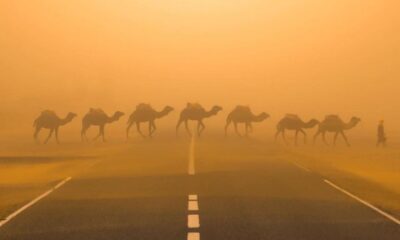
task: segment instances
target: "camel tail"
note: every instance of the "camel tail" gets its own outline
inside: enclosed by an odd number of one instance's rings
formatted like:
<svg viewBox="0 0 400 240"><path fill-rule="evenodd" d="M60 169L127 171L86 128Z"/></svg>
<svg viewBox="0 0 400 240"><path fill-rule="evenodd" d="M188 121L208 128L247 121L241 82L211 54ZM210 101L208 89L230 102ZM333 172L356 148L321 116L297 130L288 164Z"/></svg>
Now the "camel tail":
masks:
<svg viewBox="0 0 400 240"><path fill-rule="evenodd" d="M278 122L277 126L276 124L276 129L279 131L283 130L284 126L283 128L283 124L281 120L280 122Z"/></svg>
<svg viewBox="0 0 400 240"><path fill-rule="evenodd" d="M132 124L134 121L134 116L132 115L130 115L127 121L127 124Z"/></svg>
<svg viewBox="0 0 400 240"><path fill-rule="evenodd" d="M226 120L225 131L225 136L227 136L227 134L228 128L232 121L232 118L230 114L229 114Z"/></svg>
<svg viewBox="0 0 400 240"><path fill-rule="evenodd" d="M33 123L33 127L36 127L38 123L39 118L35 119L35 121Z"/></svg>

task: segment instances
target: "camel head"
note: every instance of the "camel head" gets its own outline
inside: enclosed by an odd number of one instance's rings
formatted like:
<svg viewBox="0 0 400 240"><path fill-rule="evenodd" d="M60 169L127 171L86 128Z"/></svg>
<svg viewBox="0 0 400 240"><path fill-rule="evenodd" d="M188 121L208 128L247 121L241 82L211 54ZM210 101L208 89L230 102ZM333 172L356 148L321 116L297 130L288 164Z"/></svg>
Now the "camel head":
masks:
<svg viewBox="0 0 400 240"><path fill-rule="evenodd" d="M76 115L78 114L71 112L69 112L67 116L67 118L72 119L78 116Z"/></svg>
<svg viewBox="0 0 400 240"><path fill-rule="evenodd" d="M160 112L156 112L156 113L155 117L158 118L159 118L163 117L167 115L172 111L174 110L171 106L167 106Z"/></svg>
<svg viewBox="0 0 400 240"><path fill-rule="evenodd" d="M356 117L352 117L350 121L352 123L355 125L359 123L361 120L360 118Z"/></svg>
<svg viewBox="0 0 400 240"><path fill-rule="evenodd" d="M77 115L77 114L71 112L70 111L64 119L60 119L60 120L59 124L62 125L64 125L72 121Z"/></svg>
<svg viewBox="0 0 400 240"><path fill-rule="evenodd" d="M174 108L170 106L166 106L163 110L163 111L168 113L174 110Z"/></svg>
<svg viewBox="0 0 400 240"><path fill-rule="evenodd" d="M124 113L120 111L116 111L113 116L112 118L117 120L123 116L124 115L126 115Z"/></svg>
<svg viewBox="0 0 400 240"><path fill-rule="evenodd" d="M260 121L260 122L265 120L270 117L270 115L264 112L263 112L258 115L256 117L255 121Z"/></svg>
<svg viewBox="0 0 400 240"><path fill-rule="evenodd" d="M356 117L352 117L350 121L348 122L350 123L344 124L343 129L350 129L356 126L361 120L360 118Z"/></svg>
<svg viewBox="0 0 400 240"><path fill-rule="evenodd" d="M216 114L220 111L222 111L223 108L217 105L213 106L213 108L211 109L211 113L212 112Z"/></svg>

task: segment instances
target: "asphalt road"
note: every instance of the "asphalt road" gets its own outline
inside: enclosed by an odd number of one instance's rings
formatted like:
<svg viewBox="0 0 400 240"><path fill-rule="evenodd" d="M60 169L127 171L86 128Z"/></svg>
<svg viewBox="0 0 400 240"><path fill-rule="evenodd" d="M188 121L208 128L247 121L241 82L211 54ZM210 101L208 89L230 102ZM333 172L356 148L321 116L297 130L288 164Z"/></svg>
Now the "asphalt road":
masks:
<svg viewBox="0 0 400 240"><path fill-rule="evenodd" d="M188 175L187 170L188 161L187 148L178 153L175 161L173 156L179 149L165 151L160 154L146 155L141 158L129 151L116 156L112 162L108 160L93 167L90 171L82 173L22 213L0 228L0 239L24 240L105 239L117 239L166 240L187 239L188 232L198 232L202 239L212 240L229 239L271 239L275 240L292 239L370 239L389 240L400 239L400 226L328 185L318 173L309 172L287 161L282 160L276 152L270 153L266 150L241 151L234 147L219 151L212 150L205 144L199 143L195 159L196 175ZM197 194L199 210L194 212L200 217L200 228L188 229L188 198L189 194ZM115 172L124 168L124 174L102 174L112 167ZM133 158L142 164L137 168L132 165Z"/></svg>

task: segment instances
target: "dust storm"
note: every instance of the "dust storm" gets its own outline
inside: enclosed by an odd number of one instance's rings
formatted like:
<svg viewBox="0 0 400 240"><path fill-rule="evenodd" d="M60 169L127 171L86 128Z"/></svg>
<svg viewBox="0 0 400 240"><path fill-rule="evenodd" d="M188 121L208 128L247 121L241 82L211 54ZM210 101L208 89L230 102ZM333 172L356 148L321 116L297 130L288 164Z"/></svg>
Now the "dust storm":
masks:
<svg viewBox="0 0 400 240"><path fill-rule="evenodd" d="M280 1L276 0L198 1L177 0L129 1L105 1L99 0L77 1L0 1L0 191L0 221L60 180L72 175L71 183L66 183L66 189L76 181L84 181L86 192L72 188L58 197L64 200L135 199L158 196L180 196L194 186L206 196L256 194L269 179L278 179L269 199L291 196L278 190L292 187L280 187L279 174L300 185L308 181L287 170L285 164L294 163L335 182L369 202L396 216L400 217L400 112L400 30L399 2L394 0L376 1L341 0L337 1L302 0ZM338 139L337 147L332 145L336 134L327 131L327 147L320 136L314 146L313 138L326 116L336 117L351 125ZM47 144L43 144L49 132L45 128L38 133L39 145L34 139L34 131L42 112L55 114L67 122L54 132L59 135L60 145L52 135ZM306 143L300 131L296 147L295 131L286 130L287 145L281 135L275 143L275 134L280 128L280 122L285 116L309 122L310 127L305 127ZM141 123L142 132L154 131L152 138L143 138L137 130L132 113L141 107L154 109L160 115L154 126ZM239 181L229 188L203 188L202 183L218 177L214 173L220 173L227 179L238 174L248 181L260 176L256 184L246 187ZM250 111L255 117L249 125L239 124L240 137L234 131L235 118L240 119L233 110ZM189 180L181 181L180 176L186 174L189 148L189 159L196 168L196 180L193 186ZM185 119L196 120L200 113L208 116L199 124L191 120L187 128L190 132L202 131L201 137L190 139L185 128ZM378 123L384 123L386 148L376 148ZM95 142L99 129L95 123L103 112L108 116L103 143L101 132ZM85 185L90 180L105 181L103 186ZM231 124L225 138L225 126L228 120ZM326 197L316 193L316 199L322 201ZM127 178L128 185L115 182ZM344 136L348 138L350 148L345 145ZM178 122L180 127L178 137L175 130ZM260 175L248 173L266 170ZM113 184L127 188L120 191ZM247 128L249 136L244 136Z"/></svg>

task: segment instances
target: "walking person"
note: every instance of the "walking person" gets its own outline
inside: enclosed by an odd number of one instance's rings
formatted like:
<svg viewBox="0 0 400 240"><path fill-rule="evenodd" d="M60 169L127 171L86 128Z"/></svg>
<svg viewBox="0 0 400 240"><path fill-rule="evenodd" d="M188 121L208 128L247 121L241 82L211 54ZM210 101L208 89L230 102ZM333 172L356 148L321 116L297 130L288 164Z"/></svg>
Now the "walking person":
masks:
<svg viewBox="0 0 400 240"><path fill-rule="evenodd" d="M383 146L384 148L386 145L386 140L387 140L384 127L384 122L382 119L379 123L377 131L377 139L378 137L377 143L377 147Z"/></svg>

